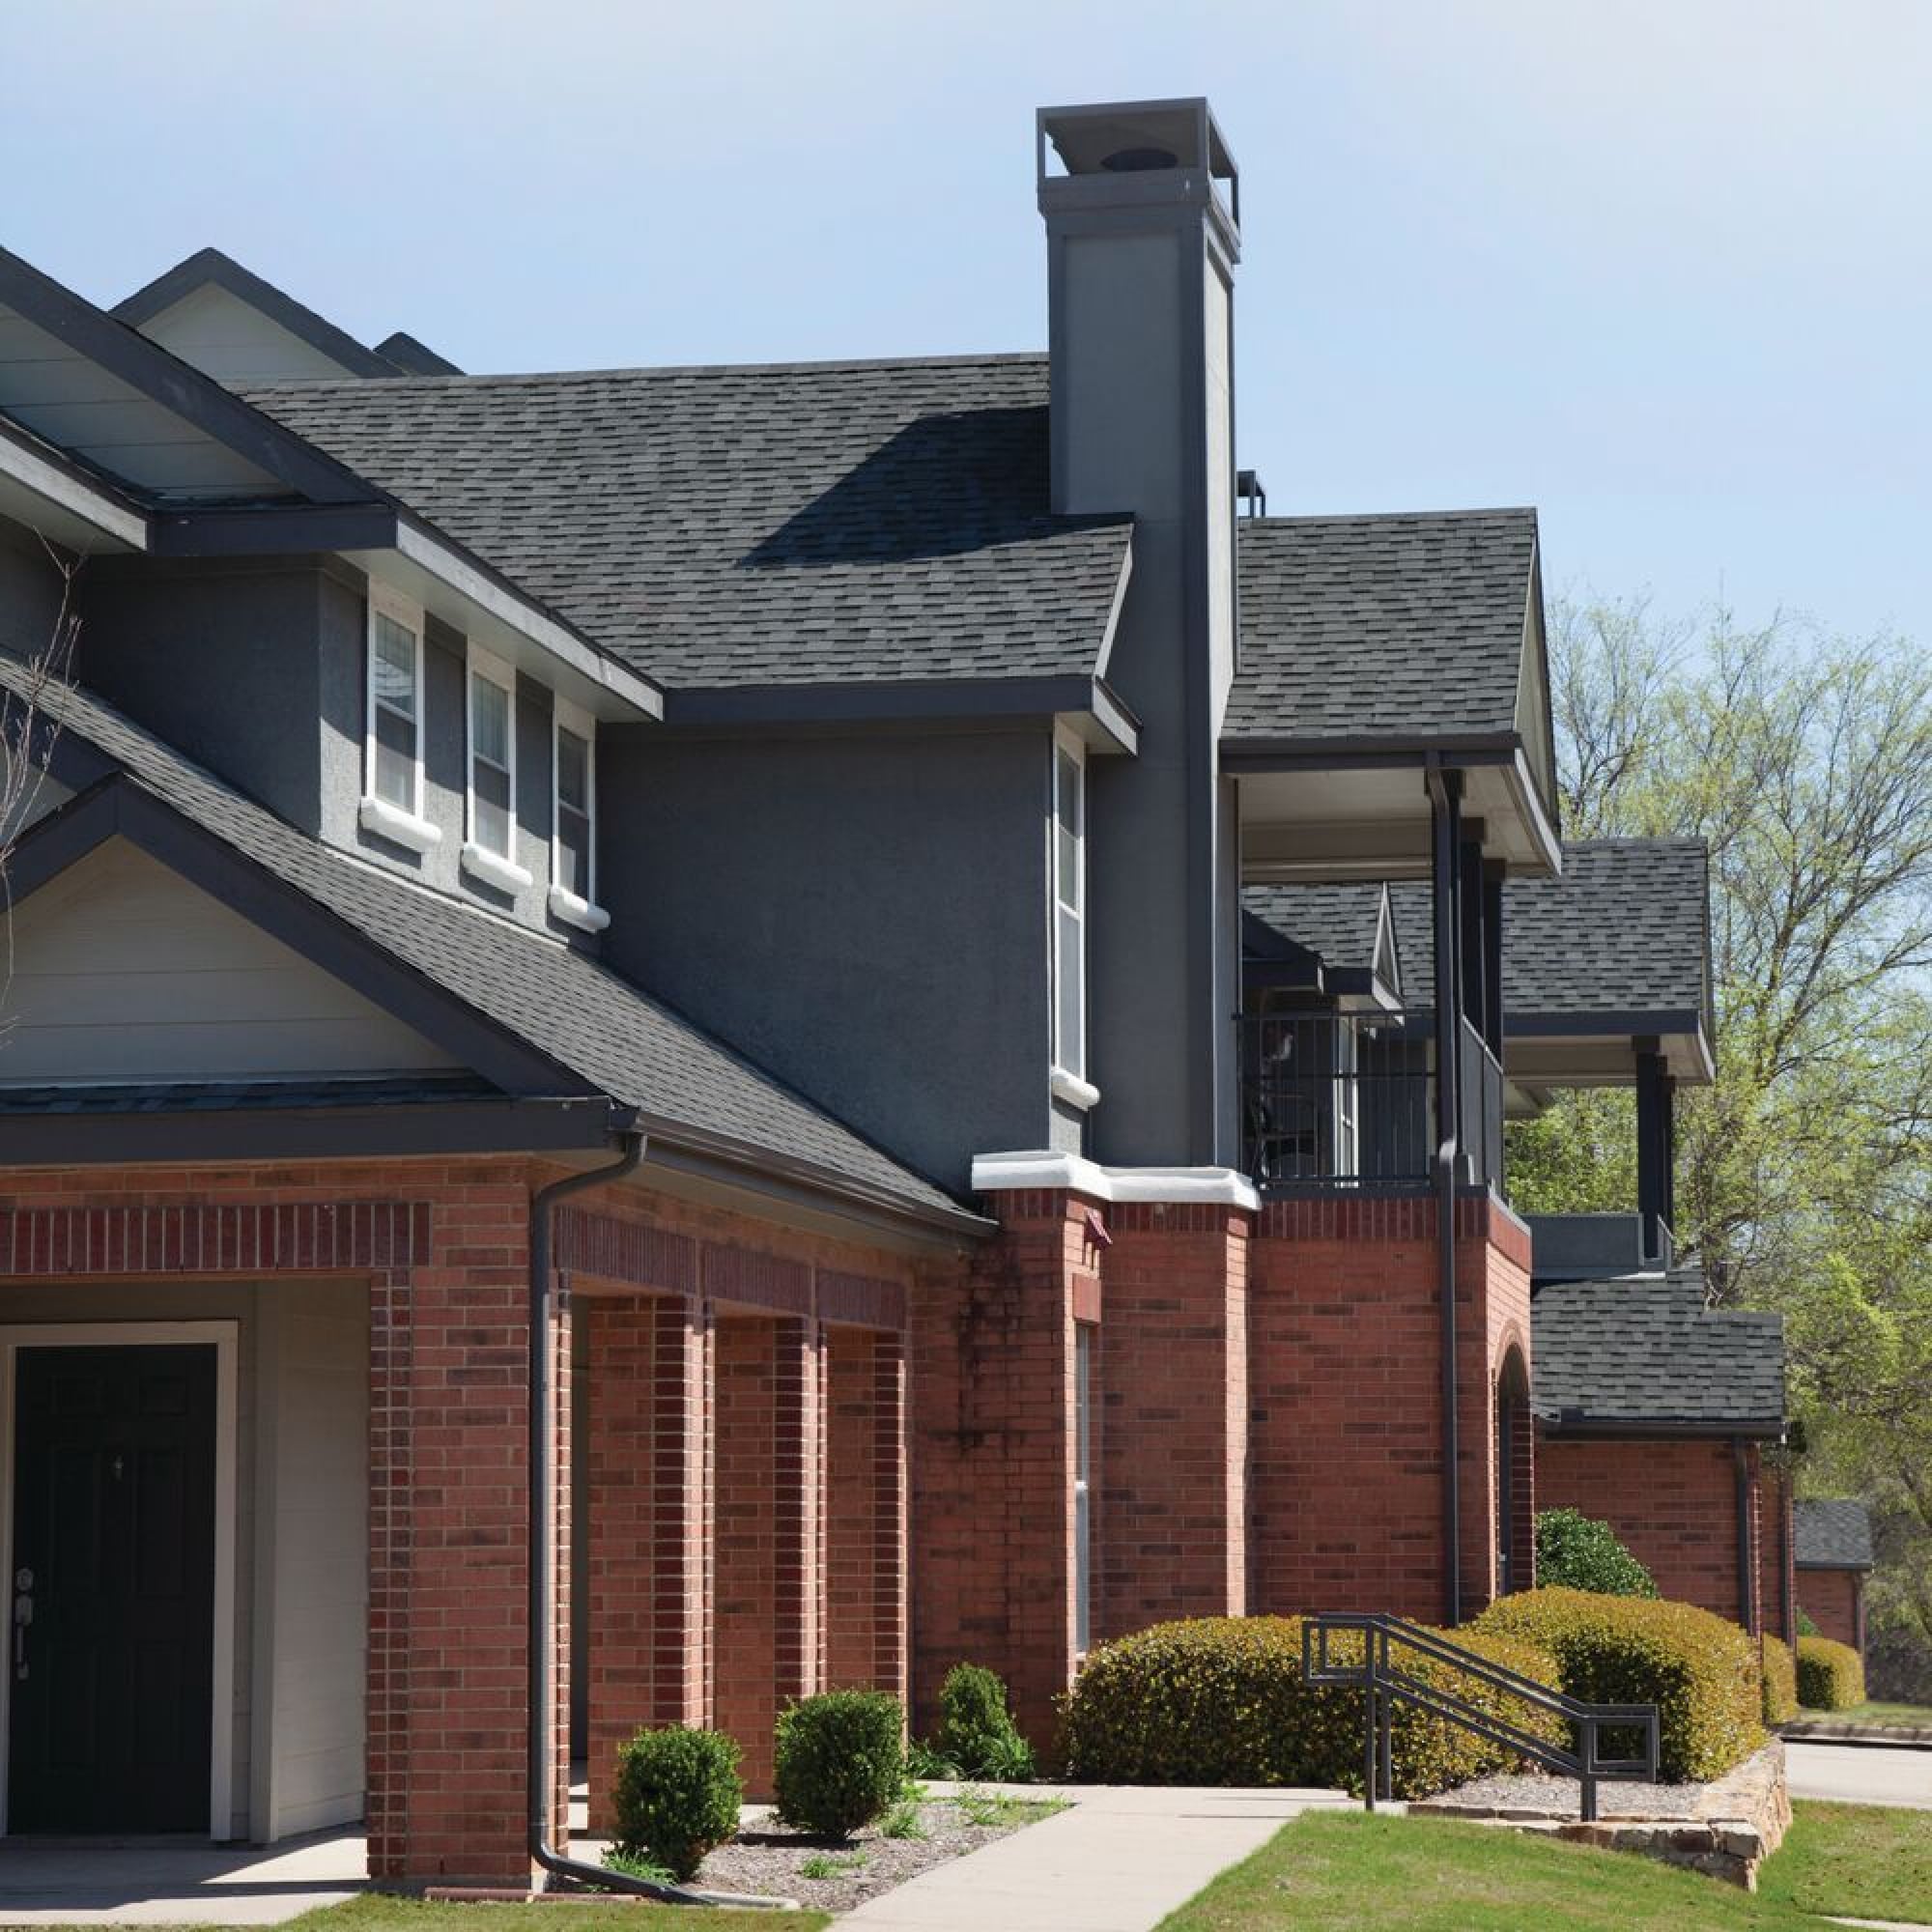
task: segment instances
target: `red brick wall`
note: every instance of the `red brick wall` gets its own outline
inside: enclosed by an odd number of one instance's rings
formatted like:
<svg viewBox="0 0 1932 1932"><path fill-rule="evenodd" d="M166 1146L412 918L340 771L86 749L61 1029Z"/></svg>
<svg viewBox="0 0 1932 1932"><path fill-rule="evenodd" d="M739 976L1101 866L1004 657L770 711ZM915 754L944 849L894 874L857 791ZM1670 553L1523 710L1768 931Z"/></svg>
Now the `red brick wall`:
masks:
<svg viewBox="0 0 1932 1932"><path fill-rule="evenodd" d="M1053 1699L1068 1683L1073 1665L1073 1334L1075 1319L1102 1319L1097 1242L1089 1204L1062 1192L1016 1190L999 1197L1003 1234L960 1264L949 1262L923 1269L912 1334L911 1406L913 1687L916 1727L929 1726L945 1669L961 1660L986 1663L1006 1675L1022 1729L1041 1747L1054 1735Z"/></svg>
<svg viewBox="0 0 1932 1932"><path fill-rule="evenodd" d="M1760 1478L1758 1603L1762 1629L1789 1643L1796 1642L1796 1577L1793 1543L1793 1495L1790 1473L1771 1452L1761 1452L1758 1465Z"/></svg>
<svg viewBox="0 0 1932 1932"><path fill-rule="evenodd" d="M1731 1441L1694 1438L1597 1440L1540 1435L1537 1452L1538 1507L1571 1507L1610 1523L1626 1546L1650 1570L1663 1598L1690 1602L1734 1621L1741 1621L1736 1480Z"/></svg>
<svg viewBox="0 0 1932 1932"><path fill-rule="evenodd" d="M1435 1200L1423 1197L1362 1197L1268 1203L1250 1257L1250 1599L1254 1610L1379 1609L1436 1623L1446 1615L1442 1480L1441 1318ZM1478 1196L1458 1204L1457 1268L1461 1523L1465 1614L1486 1604L1493 1587L1495 1376L1508 1347L1527 1351L1527 1235L1508 1210Z"/></svg>
<svg viewBox="0 0 1932 1932"><path fill-rule="evenodd" d="M1176 1617L1239 1614L1246 1608L1247 1261L1252 1216L1228 1207L1116 1205L1104 1216L1113 1244L1103 1250L1104 1318L1097 1334L1094 1627L1096 1641Z"/></svg>
<svg viewBox="0 0 1932 1932"><path fill-rule="evenodd" d="M1805 1569L1798 1574L1799 1602L1822 1636L1863 1650L1862 1573L1846 1570Z"/></svg>
<svg viewBox="0 0 1932 1932"><path fill-rule="evenodd" d="M905 1694L905 1607L904 1350L900 1337L859 1329L835 1326L827 1331L828 1524L826 1567L827 1681L832 1688L869 1687Z"/></svg>

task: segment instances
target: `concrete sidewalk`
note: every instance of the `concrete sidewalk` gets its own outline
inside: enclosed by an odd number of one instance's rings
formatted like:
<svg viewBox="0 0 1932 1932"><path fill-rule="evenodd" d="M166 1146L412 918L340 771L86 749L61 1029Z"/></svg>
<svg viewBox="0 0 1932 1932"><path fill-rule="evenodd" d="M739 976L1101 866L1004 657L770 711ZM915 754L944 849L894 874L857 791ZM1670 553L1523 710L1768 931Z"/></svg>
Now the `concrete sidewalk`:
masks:
<svg viewBox="0 0 1932 1932"><path fill-rule="evenodd" d="M1932 1809L1932 1754L1909 1748L1891 1748L1862 1744L1833 1744L1793 1739L1785 1741L1788 1785L1792 1798Z"/></svg>
<svg viewBox="0 0 1932 1932"><path fill-rule="evenodd" d="M189 1841L105 1842L11 1838L0 1842L0 1926L86 1924L270 1925L344 1899L364 1889L365 1840L354 1830L318 1833L267 1848L224 1848Z"/></svg>
<svg viewBox="0 0 1932 1932"><path fill-rule="evenodd" d="M1046 1785L1001 1788L1017 1797L1065 1796L1071 1808L965 1857L930 1870L841 1918L838 1925L871 1932L1148 1932L1218 1874L1264 1845L1284 1823L1312 1807L1353 1806L1340 1792L1320 1790L1190 1789Z"/></svg>

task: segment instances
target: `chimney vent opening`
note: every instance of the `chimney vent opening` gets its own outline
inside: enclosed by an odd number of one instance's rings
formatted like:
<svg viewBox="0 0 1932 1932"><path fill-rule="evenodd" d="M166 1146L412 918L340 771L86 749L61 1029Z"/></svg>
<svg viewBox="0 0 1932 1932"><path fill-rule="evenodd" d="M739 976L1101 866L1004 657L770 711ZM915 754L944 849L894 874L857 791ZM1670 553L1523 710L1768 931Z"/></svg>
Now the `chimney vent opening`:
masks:
<svg viewBox="0 0 1932 1932"><path fill-rule="evenodd" d="M1101 168L1112 173L1131 173L1168 170L1179 165L1178 156L1169 149L1151 146L1136 146L1118 150L1102 157Z"/></svg>

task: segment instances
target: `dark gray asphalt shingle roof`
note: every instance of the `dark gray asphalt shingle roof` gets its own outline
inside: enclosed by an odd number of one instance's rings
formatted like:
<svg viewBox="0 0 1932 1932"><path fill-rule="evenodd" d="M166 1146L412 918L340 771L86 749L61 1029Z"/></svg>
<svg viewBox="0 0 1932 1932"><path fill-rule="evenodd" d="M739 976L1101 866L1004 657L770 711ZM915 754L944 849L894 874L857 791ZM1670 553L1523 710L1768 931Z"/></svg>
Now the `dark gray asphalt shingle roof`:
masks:
<svg viewBox="0 0 1932 1932"><path fill-rule="evenodd" d="M1800 1568L1871 1569L1875 1562L1868 1510L1863 1502L1854 1499L1798 1500L1794 1512L1794 1556Z"/></svg>
<svg viewBox="0 0 1932 1932"><path fill-rule="evenodd" d="M1706 1309L1701 1277L1691 1269L1668 1274L1550 1283L1536 1290L1532 1313L1532 1406L1539 1417L1572 1426L1654 1426L1668 1435L1671 1426L1775 1434L1785 1420L1784 1355L1780 1317L1771 1313Z"/></svg>
<svg viewBox="0 0 1932 1932"><path fill-rule="evenodd" d="M245 389L246 399L408 504L605 646L670 688L1094 674L1131 536L1126 519L1059 519L1049 514L1045 357L1021 356L278 384Z"/></svg>
<svg viewBox="0 0 1932 1932"><path fill-rule="evenodd" d="M1533 593L1537 521L1531 509L1409 515L1244 519L1238 524L1242 657L1223 731L1223 742L1266 738L1312 739L1395 733L1414 737L1509 733L1514 728L1527 616Z"/></svg>
<svg viewBox="0 0 1932 1932"><path fill-rule="evenodd" d="M1580 841L1563 846L1563 871L1557 878L1513 880L1504 888L1504 1020L1511 1014L1577 1015L1686 1010L1703 1013L1706 1032L1711 1030L1705 970L1708 942L1708 856L1701 838L1638 838ZM1427 988L1433 981L1433 904L1430 884L1410 879L1390 886L1392 911L1406 986Z"/></svg>
<svg viewBox="0 0 1932 1932"><path fill-rule="evenodd" d="M616 1101L695 1130L817 1168L835 1180L855 1181L917 1208L959 1210L957 1203L771 1076L582 952L364 865L309 837L243 797L80 687L68 686L39 700L67 735L89 742L159 799L328 911L428 980ZM28 676L18 660L0 652L0 685L19 692Z"/></svg>
<svg viewBox="0 0 1932 1932"><path fill-rule="evenodd" d="M1384 887L1378 882L1308 886L1246 885L1240 889L1241 911L1274 934L1318 954L1328 967L1371 969L1375 966Z"/></svg>

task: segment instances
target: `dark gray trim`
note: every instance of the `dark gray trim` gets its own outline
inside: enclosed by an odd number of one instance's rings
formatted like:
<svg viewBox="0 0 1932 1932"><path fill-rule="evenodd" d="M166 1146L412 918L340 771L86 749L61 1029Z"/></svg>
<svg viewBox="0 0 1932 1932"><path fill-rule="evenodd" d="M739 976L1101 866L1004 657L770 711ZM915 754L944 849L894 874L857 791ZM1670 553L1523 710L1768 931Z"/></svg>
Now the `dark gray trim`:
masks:
<svg viewBox="0 0 1932 1932"><path fill-rule="evenodd" d="M898 1234L918 1230L929 1239L942 1235L953 1248L963 1239L980 1240L998 1234L998 1223L962 1208L952 1209L915 1205L862 1182L777 1153L749 1150L685 1123L639 1111L637 1123L648 1134L649 1163L795 1205L822 1208L830 1199L851 1217L890 1228Z"/></svg>
<svg viewBox="0 0 1932 1932"><path fill-rule="evenodd" d="M1042 717L1070 713L1091 715L1130 753L1137 748L1139 721L1099 678L1082 674L1057 676L831 684L801 684L673 689L666 694L665 723L670 727L862 724L908 719Z"/></svg>
<svg viewBox="0 0 1932 1932"><path fill-rule="evenodd" d="M14 905L104 840L119 835L429 1038L453 1057L506 1092L550 1095L595 1093L585 1081L382 951L296 886L286 883L124 775L104 781L28 829L15 848L8 883Z"/></svg>
<svg viewBox="0 0 1932 1932"><path fill-rule="evenodd" d="M1581 1411L1566 1410L1553 1417L1538 1411L1536 1418L1539 1427L1553 1435L1578 1438L1664 1440L1684 1437L1725 1440L1740 1436L1755 1440L1776 1440L1782 1438L1787 1425L1782 1418L1733 1418L1729 1419L1657 1417L1634 1421L1616 1417L1598 1418Z"/></svg>
<svg viewBox="0 0 1932 1932"><path fill-rule="evenodd" d="M1810 1561L1794 1558L1793 1568L1800 1571L1871 1573L1876 1568L1874 1563Z"/></svg>
<svg viewBox="0 0 1932 1932"><path fill-rule="evenodd" d="M123 322L99 309L10 251L0 247L0 298L37 325L312 501L336 503L367 500L372 487L346 469Z"/></svg>
<svg viewBox="0 0 1932 1932"><path fill-rule="evenodd" d="M404 330L396 330L376 346L376 353L393 363L405 374L419 376L460 376L467 373Z"/></svg>
<svg viewBox="0 0 1932 1932"><path fill-rule="evenodd" d="M1426 772L1431 808L1435 1001L1436 1127L1434 1173L1436 1205L1442 1446L1442 1538L1447 1627L1454 1629L1462 1622L1461 1493L1456 1227L1457 1174L1460 1163L1461 1081L1460 1018L1461 777L1432 760Z"/></svg>
<svg viewBox="0 0 1932 1932"><path fill-rule="evenodd" d="M1701 1015L1694 1009L1639 1009L1563 1013L1509 1011L1506 1023L1507 1037L1523 1038L1544 1037L1595 1037L1634 1038L1648 1037L1685 1036L1702 1037Z"/></svg>
<svg viewBox="0 0 1932 1932"><path fill-rule="evenodd" d="M268 505L247 509L216 508L184 512L156 512L150 521L150 550L153 554L169 558L394 549L398 516L392 503L375 501L320 505Z"/></svg>
<svg viewBox="0 0 1932 1932"><path fill-rule="evenodd" d="M1384 734L1357 734L1307 737L1222 735L1221 767L1230 774L1379 767L1422 767L1433 761L1444 764L1513 765L1521 749L1520 737L1514 733Z"/></svg>
<svg viewBox="0 0 1932 1932"><path fill-rule="evenodd" d="M396 364L359 343L335 325L214 247L205 247L174 266L113 307L108 313L136 328L199 289L212 284L226 290L339 365L350 375L392 379L402 372Z"/></svg>
<svg viewBox="0 0 1932 1932"><path fill-rule="evenodd" d="M627 1112L604 1097L503 1097L498 1099L357 1106L352 1102L325 1107L156 1110L133 1113L0 1113L0 1167L132 1165L174 1160L350 1159L433 1155L564 1151L603 1148Z"/></svg>

